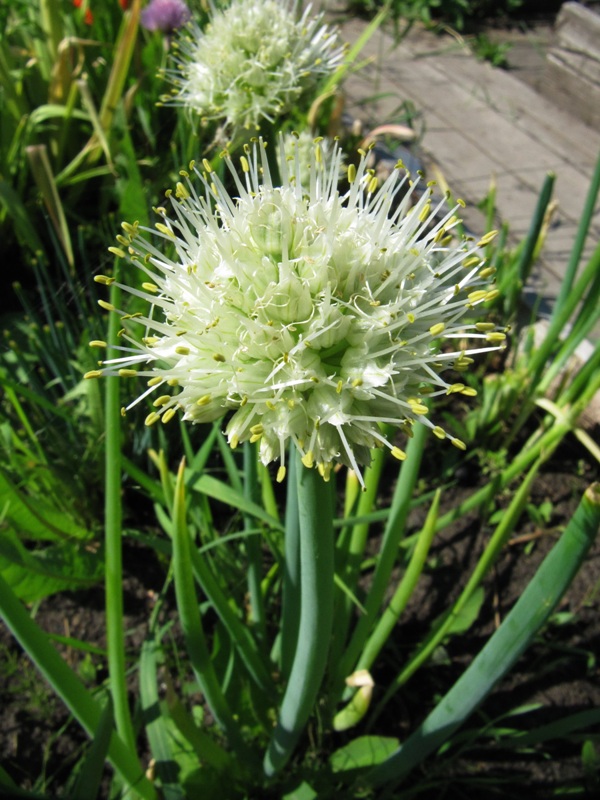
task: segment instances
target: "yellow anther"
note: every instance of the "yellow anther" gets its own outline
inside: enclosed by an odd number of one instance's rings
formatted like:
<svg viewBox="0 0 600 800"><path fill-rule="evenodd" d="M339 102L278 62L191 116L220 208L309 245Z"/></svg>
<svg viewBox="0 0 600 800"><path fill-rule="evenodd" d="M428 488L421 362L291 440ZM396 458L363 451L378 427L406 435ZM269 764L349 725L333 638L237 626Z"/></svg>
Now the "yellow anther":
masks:
<svg viewBox="0 0 600 800"><path fill-rule="evenodd" d="M196 401L196 405L197 405L201 407L206 405L210 403L211 399L211 398L210 394L206 394L202 396Z"/></svg>
<svg viewBox="0 0 600 800"><path fill-rule="evenodd" d="M482 301L486 298L487 292L484 290L477 290L469 293L467 297L470 303L477 303Z"/></svg>
<svg viewBox="0 0 600 800"><path fill-rule="evenodd" d="M280 466L277 472L276 479L277 482L280 483L285 479L286 473L286 467L284 466Z"/></svg>
<svg viewBox="0 0 600 800"><path fill-rule="evenodd" d="M123 368L118 370L119 377L126 378L133 378L138 376L137 370L128 368Z"/></svg>
<svg viewBox="0 0 600 800"><path fill-rule="evenodd" d="M499 290L495 289L488 291L485 296L485 302L490 301L496 299L499 295L500 294Z"/></svg>
<svg viewBox="0 0 600 800"><path fill-rule="evenodd" d="M460 393L465 396L472 397L478 396L477 395L477 390L471 387L465 387Z"/></svg>
<svg viewBox="0 0 600 800"><path fill-rule="evenodd" d="M428 218L430 214L431 210L431 203L428 201L424 206L420 212L418 217L421 222L425 222Z"/></svg>
<svg viewBox="0 0 600 800"><path fill-rule="evenodd" d="M151 293L155 293L159 291L159 287L152 283L148 282L143 282L142 284L142 288L146 291L147 291Z"/></svg>
<svg viewBox="0 0 600 800"><path fill-rule="evenodd" d="M159 384L163 381L163 378L159 376L155 376L155 377L150 378L146 384L150 387L155 386Z"/></svg>
<svg viewBox="0 0 600 800"><path fill-rule="evenodd" d="M488 267L483 269L478 273L479 277L483 280L487 280L487 279L492 277L497 271L495 267Z"/></svg>
<svg viewBox="0 0 600 800"><path fill-rule="evenodd" d="M442 439L442 440L446 438L446 433L443 428L439 426L435 426L432 430L432 432L437 438Z"/></svg>
<svg viewBox="0 0 600 800"><path fill-rule="evenodd" d="M167 404L171 399L171 395L163 395L154 400L153 405L156 407L160 407Z"/></svg>
<svg viewBox="0 0 600 800"><path fill-rule="evenodd" d="M491 230L482 237L477 244L478 247L484 247L491 243L496 237L499 231L496 230Z"/></svg>
<svg viewBox="0 0 600 800"><path fill-rule="evenodd" d="M417 400L412 398L408 400L409 404L413 413L419 415L423 415L428 413L428 407Z"/></svg>
<svg viewBox="0 0 600 800"><path fill-rule="evenodd" d="M176 413L176 409L175 407L171 407L164 412L161 419L162 423L166 424L167 423L173 418Z"/></svg>
<svg viewBox="0 0 600 800"><path fill-rule="evenodd" d="M150 426L154 424L160 419L160 415L159 414L155 412L150 412L145 419L145 423L143 423L147 426Z"/></svg>
<svg viewBox="0 0 600 800"><path fill-rule="evenodd" d="M463 263L463 267L468 269L469 268L473 267L481 263L481 259L476 256L472 256L464 260Z"/></svg>
<svg viewBox="0 0 600 800"><path fill-rule="evenodd" d="M488 322L476 322L475 326L478 332L487 332L492 331L495 327L494 323Z"/></svg>
<svg viewBox="0 0 600 800"><path fill-rule="evenodd" d="M108 286L114 283L116 279L114 277L110 277L103 275L95 275L94 278L94 282Z"/></svg>
<svg viewBox="0 0 600 800"><path fill-rule="evenodd" d="M353 183L355 181L356 177L356 168L354 164L350 164L348 167L347 175L348 181L349 183Z"/></svg>
<svg viewBox="0 0 600 800"><path fill-rule="evenodd" d="M441 322L430 327L429 331L432 337L435 338L439 336L443 332L445 328L445 323Z"/></svg>
<svg viewBox="0 0 600 800"><path fill-rule="evenodd" d="M450 385L447 389L446 394L448 395L454 393L458 393L462 392L465 387L465 385L461 383L457 383Z"/></svg>
<svg viewBox="0 0 600 800"><path fill-rule="evenodd" d="M186 186L181 182L177 182L176 186L175 195L178 199L183 200L189 198L190 194Z"/></svg>
<svg viewBox="0 0 600 800"><path fill-rule="evenodd" d="M175 239L176 237L172 230L162 223L155 223L155 228L161 233L162 233L170 238Z"/></svg>
<svg viewBox="0 0 600 800"><path fill-rule="evenodd" d="M208 174L209 172L209 174L213 172L213 169L209 161L205 158L202 161L202 163L203 167Z"/></svg>
<svg viewBox="0 0 600 800"><path fill-rule="evenodd" d="M395 446L391 448L391 455L395 458L401 461L403 461L407 458L407 454L402 450Z"/></svg>
<svg viewBox="0 0 600 800"><path fill-rule="evenodd" d="M342 380L338 380L336 388L336 392L339 394L341 394L343 387L343 382Z"/></svg>
<svg viewBox="0 0 600 800"><path fill-rule="evenodd" d="M493 342L491 343L498 342L502 342L506 340L506 334L502 332L498 331L492 331L486 335L486 341Z"/></svg>
<svg viewBox="0 0 600 800"><path fill-rule="evenodd" d="M467 448L466 444L461 440L457 438L453 438L452 437L451 442L456 448L460 450L465 451Z"/></svg>
<svg viewBox="0 0 600 800"><path fill-rule="evenodd" d="M102 370L92 370L87 372L83 375L84 379L91 379L98 378L102 377L104 373L103 372Z"/></svg>
<svg viewBox="0 0 600 800"><path fill-rule="evenodd" d="M100 348L105 348L107 347L107 343L105 341L101 340L93 340L89 342L89 346L91 347Z"/></svg>
<svg viewBox="0 0 600 800"><path fill-rule="evenodd" d="M185 356L189 355L190 351L190 348L182 345L181 346L177 346L175 349L175 353L179 355Z"/></svg>
<svg viewBox="0 0 600 800"><path fill-rule="evenodd" d="M308 451L301 459L303 465L307 468L311 469L314 465L314 456L312 451Z"/></svg>
<svg viewBox="0 0 600 800"><path fill-rule="evenodd" d="M125 258L126 256L125 252L120 248L112 246L108 247L108 251L116 256L120 258Z"/></svg>

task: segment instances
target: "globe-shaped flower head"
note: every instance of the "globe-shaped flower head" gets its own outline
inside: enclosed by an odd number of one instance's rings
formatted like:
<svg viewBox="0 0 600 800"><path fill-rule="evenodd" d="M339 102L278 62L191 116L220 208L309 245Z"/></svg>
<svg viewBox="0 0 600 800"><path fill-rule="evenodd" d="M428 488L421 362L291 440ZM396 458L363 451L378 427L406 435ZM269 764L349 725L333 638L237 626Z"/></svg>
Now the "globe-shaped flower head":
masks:
<svg viewBox="0 0 600 800"><path fill-rule="evenodd" d="M315 466L326 479L336 462L352 467L362 481L360 466L370 462L372 448L387 446L395 457L404 458L404 452L385 438L380 425L391 422L409 434L415 420L430 426L441 439L447 434L428 420L425 399L454 392L474 394L466 385L442 377L449 368L465 370L472 354L496 348L505 335L488 322L464 322L465 314L498 293L488 285L492 270L483 266L479 248L490 236L477 243L451 234L458 222L453 210L440 214L429 186L418 200L400 163L380 189L363 156L357 168L349 167L345 192L337 190L342 154L337 145L327 162L322 159L319 142L315 144L308 183L289 176L301 174L298 151L291 166L282 158L282 186L273 186L262 142L256 142L240 159L238 167L226 156L234 197L204 161L203 168L193 166L169 197L170 211L159 207L155 232L127 222L113 252L132 261L145 278L140 288L121 287L152 304L149 313L125 321L143 328L142 339L125 330L121 356L105 361L105 369L92 371L88 377L117 374L147 378L149 387L133 404L154 391L159 392L146 423L167 422L180 410L187 421L208 422L230 414L225 433L232 448L245 441L259 442L262 462L280 461L278 479L284 479L287 445L294 444L307 468ZM474 337L481 346L456 350L452 343ZM463 443L449 435L450 442L463 449Z"/></svg>
<svg viewBox="0 0 600 800"><path fill-rule="evenodd" d="M216 119L230 136L242 129L257 130L264 119L272 122L279 116L291 110L303 95L313 91L323 77L332 74L342 59L343 53L335 33L322 23L322 15L312 17L310 6L298 17L296 0L234 0L225 10L217 10L211 1L211 21L204 32L196 25L181 33L174 43L174 59L176 68L165 71L165 77L174 84L174 92L162 98L164 103L183 106L198 116L203 123Z"/></svg>

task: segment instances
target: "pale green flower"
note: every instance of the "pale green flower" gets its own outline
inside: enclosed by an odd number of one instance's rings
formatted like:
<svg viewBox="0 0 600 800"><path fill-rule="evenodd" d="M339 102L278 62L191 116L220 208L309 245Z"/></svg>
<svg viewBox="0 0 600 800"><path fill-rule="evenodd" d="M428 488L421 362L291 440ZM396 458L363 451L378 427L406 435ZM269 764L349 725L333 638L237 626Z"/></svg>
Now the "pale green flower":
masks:
<svg viewBox="0 0 600 800"><path fill-rule="evenodd" d="M319 142L321 155L325 163L324 168L327 168L327 164L332 155L334 147L334 140L326 137L315 137L308 129L299 133L295 132L283 134L282 139L283 147L278 148L277 157L278 168L282 170L282 159L287 160L287 169L290 180L295 180L296 164L299 168L298 179L303 185L309 186L310 182L310 175L311 165L314 160L315 144ZM344 173L343 158L340 162L340 172L338 177L341 178Z"/></svg>
<svg viewBox="0 0 600 800"><path fill-rule="evenodd" d="M479 242L452 235L459 221L452 210L440 214L443 203L432 208L432 187L427 187L418 201L401 163L380 189L363 155L357 168L349 167L345 192L337 190L342 154L337 144L326 162L317 143L314 147L308 184L290 178L289 161L282 157L282 186L273 186L262 141L246 149L238 167L225 157L235 191L231 195L206 162L190 171L169 198L170 210L156 209L161 218L154 231L125 223L114 253L130 259L145 279L140 288L121 287L152 304L148 314L127 320L121 356L104 361L105 367L88 375L144 376L149 386L131 406L155 390L159 393L146 423L167 422L181 409L184 421L209 422L232 412L225 429L230 445L259 441L262 463L280 460L279 480L285 475L286 450L291 441L300 452L305 467L316 466L326 479L336 462L352 467L362 481L360 465L370 464L371 449L386 446L401 460L405 453L382 435L381 423L392 423L409 435L415 420L427 424L440 439L447 434L428 420L426 399L455 392L469 396L476 392L443 373L468 368L473 354L495 349L505 336L490 323L462 323L473 308L498 294L488 283L494 270L484 267L479 249L492 235ZM479 340L480 346L466 350L465 339ZM130 329L135 325L143 327L141 341ZM293 174L301 174L297 150ZM463 449L463 443L449 435L450 442Z"/></svg>
<svg viewBox="0 0 600 800"><path fill-rule="evenodd" d="M172 94L162 98L165 103L183 106L200 117L202 122L217 120L229 135L241 129L257 130L264 119L271 122L297 105L300 98L314 90L321 79L333 73L343 59L343 49L339 44L336 33L323 24L322 15L312 16L310 6L299 16L297 0L234 0L225 10L217 10L213 4L210 23L203 33L196 25L181 32L174 44L175 69L167 70L165 75L176 87Z"/></svg>

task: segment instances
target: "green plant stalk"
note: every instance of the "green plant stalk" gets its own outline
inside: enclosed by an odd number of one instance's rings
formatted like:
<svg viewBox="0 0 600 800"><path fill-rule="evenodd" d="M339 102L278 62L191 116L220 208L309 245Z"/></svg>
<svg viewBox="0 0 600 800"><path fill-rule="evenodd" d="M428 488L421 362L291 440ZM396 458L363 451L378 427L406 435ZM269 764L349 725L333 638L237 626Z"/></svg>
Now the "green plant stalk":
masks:
<svg viewBox="0 0 600 800"><path fill-rule="evenodd" d="M545 338L539 348L533 352L529 366L530 373L532 374L531 385L534 390L537 385L543 369L554 348L559 340L562 332L575 311L577 306L583 297L587 288L600 269L600 244L595 249L587 264L557 314L553 316Z"/></svg>
<svg viewBox="0 0 600 800"><path fill-rule="evenodd" d="M261 538L250 534L245 542L249 561L247 571L248 590L250 602L250 622L255 629L261 642L266 642L266 624L264 604L261 584L262 576L262 567ZM244 496L251 502L258 503L260 499L260 489L258 480L257 457L256 449L248 441L243 444L244 470ZM244 514L244 530L249 531L256 527L255 521L249 514Z"/></svg>
<svg viewBox="0 0 600 800"><path fill-rule="evenodd" d="M375 713L376 716L397 690L410 679L420 666L428 660L436 648L441 644L457 618L494 563L512 532L524 508L530 493L531 487L544 460L550 454L544 454L544 458L540 458L533 465L502 518L459 597L439 625L426 639L393 682L389 686Z"/></svg>
<svg viewBox="0 0 600 800"><path fill-rule="evenodd" d="M105 597L109 683L114 709L115 722L118 733L130 749L135 753L135 739L127 691L123 615L122 570L121 442L120 385L119 377L106 377L105 410ZM117 344L120 319L117 314L111 314L109 318L108 339L109 352ZM120 291L116 282L111 285L110 301L115 308L120 308Z"/></svg>
<svg viewBox="0 0 600 800"><path fill-rule="evenodd" d="M57 236L61 244L70 267L74 269L74 255L69 231L62 203L59 196L56 183L47 153L46 145L32 145L25 148L32 173L52 222Z"/></svg>
<svg viewBox="0 0 600 800"><path fill-rule="evenodd" d="M361 783L371 786L386 785L386 795L420 763L451 737L515 663L547 620L571 583L594 541L600 526L600 484L596 483L587 489L575 513L558 542L544 561L507 617L459 679L426 719L401 747L380 765L368 773Z"/></svg>
<svg viewBox="0 0 600 800"><path fill-rule="evenodd" d="M524 286L529 276L534 257L536 247L543 227L545 214L551 198L556 177L554 173L549 172L546 176L538 198L523 249L521 252L518 264L517 273L521 282L521 288Z"/></svg>
<svg viewBox="0 0 600 800"><path fill-rule="evenodd" d="M301 605L297 644L288 682L279 713L278 721L268 746L264 761L264 769L267 776L272 776L283 768L291 756L314 708L326 668L333 621L334 563L332 484L325 482L317 470L304 467L300 460L300 454L295 452L300 541L301 577L300 597Z"/></svg>
<svg viewBox="0 0 600 800"><path fill-rule="evenodd" d="M283 564L281 634L281 669L284 679L289 679L298 640L298 634L300 622L301 597L300 586L300 531L297 484L297 460L290 449L290 454L287 478L287 484L285 518L285 550Z"/></svg>
<svg viewBox="0 0 600 800"><path fill-rule="evenodd" d="M599 153L584 205L570 256L553 311L553 317L560 314L574 283L577 270L583 251L591 223L596 207L596 203L600 189L600 153Z"/></svg>
<svg viewBox="0 0 600 800"><path fill-rule="evenodd" d="M102 716L102 706L98 701L85 687L78 676L65 662L51 644L47 636L32 619L0 574L0 613L4 621L28 656L90 737L94 736L100 725ZM111 763L120 775L125 784L145 800L156 800L156 793L153 786L146 777L135 752L117 734L113 733L108 756Z"/></svg>
<svg viewBox="0 0 600 800"><path fill-rule="evenodd" d="M357 670L370 668L391 634L410 599L423 570L435 533L441 495L441 491L437 490L424 525L418 536L417 542L407 569L388 606L372 634L366 643L357 665Z"/></svg>
<svg viewBox="0 0 600 800"><path fill-rule="evenodd" d="M338 587L334 604L334 616L333 635L330 653L331 665L337 664L342 654L351 620L352 611L355 605L352 599L356 592L356 588L370 527L368 522L354 524L350 530L345 529L338 538L336 554L336 573L340 578L343 588ZM380 481L386 454L382 448L375 451L371 465L365 472L366 491L359 493L356 516L360 517L371 513L377 497ZM346 485L352 496L354 492L349 478Z"/></svg>
<svg viewBox="0 0 600 800"><path fill-rule="evenodd" d="M43 37L48 53L48 59L42 58L40 66L45 79L50 80L53 67L58 55L59 46L63 36L62 14L58 4L53 0L40 0L39 6L41 26L45 36Z"/></svg>
<svg viewBox="0 0 600 800"><path fill-rule="evenodd" d="M173 505L173 569L177 606L186 643L186 648L194 673L208 705L217 723L224 731L232 748L240 755L245 752L242 737L222 690L213 666L203 630L201 616L195 589L192 565L192 545L187 525L184 476L186 462L182 460L178 472Z"/></svg>
<svg viewBox="0 0 600 800"><path fill-rule="evenodd" d="M396 559L399 543L403 536L411 499L418 478L427 430L426 425L415 425L413 438L409 440L406 450L407 457L401 468L385 529L381 548L374 573L371 587L365 603L366 613L360 618L347 648L339 662L331 695L332 703L337 703L345 687L345 680L353 671L374 624L385 595Z"/></svg>

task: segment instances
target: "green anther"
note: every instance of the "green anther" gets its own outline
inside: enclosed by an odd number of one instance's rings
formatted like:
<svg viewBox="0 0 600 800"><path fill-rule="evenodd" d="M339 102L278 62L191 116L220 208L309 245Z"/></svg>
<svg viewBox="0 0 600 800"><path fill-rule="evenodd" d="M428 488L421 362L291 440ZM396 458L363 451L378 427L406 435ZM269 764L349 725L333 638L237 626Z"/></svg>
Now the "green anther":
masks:
<svg viewBox="0 0 600 800"><path fill-rule="evenodd" d="M126 378L134 378L138 376L137 370L126 368L122 368L124 369L119 369L118 373L119 377Z"/></svg>
<svg viewBox="0 0 600 800"><path fill-rule="evenodd" d="M429 331L432 337L435 338L439 336L443 332L445 328L445 323L441 322L430 327Z"/></svg>
<svg viewBox="0 0 600 800"><path fill-rule="evenodd" d="M179 346L175 348L175 352L179 355L185 356L189 355L190 351L189 347L183 346Z"/></svg>
<svg viewBox="0 0 600 800"><path fill-rule="evenodd" d="M222 354L218 353L217 353L213 355L213 359L218 362L225 362L226 359L225 358Z"/></svg>

